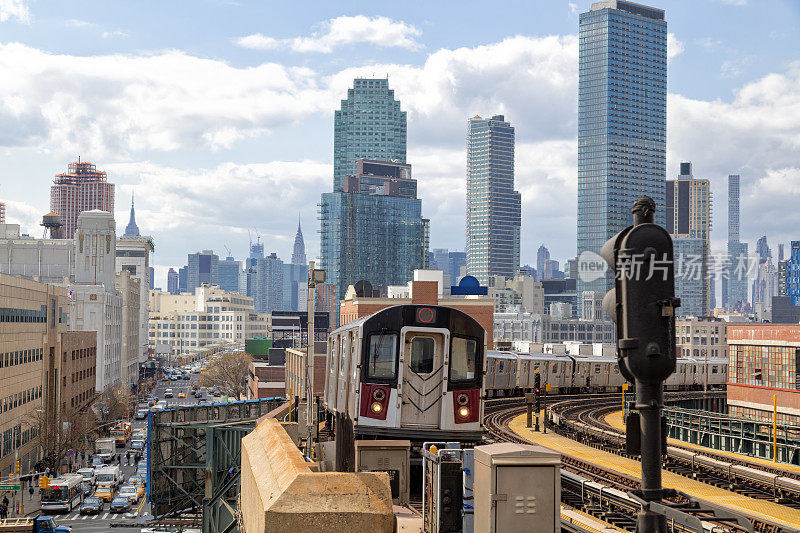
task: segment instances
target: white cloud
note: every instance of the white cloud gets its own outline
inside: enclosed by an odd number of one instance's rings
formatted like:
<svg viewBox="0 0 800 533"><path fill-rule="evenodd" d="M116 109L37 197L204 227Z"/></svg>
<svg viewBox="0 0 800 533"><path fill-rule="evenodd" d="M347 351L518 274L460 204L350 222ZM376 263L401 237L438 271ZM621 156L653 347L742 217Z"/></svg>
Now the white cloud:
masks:
<svg viewBox="0 0 800 533"><path fill-rule="evenodd" d="M5 22L11 19L16 19L19 23L30 24L31 18L28 6L26 0L0 0L0 22Z"/></svg>
<svg viewBox="0 0 800 533"><path fill-rule="evenodd" d="M342 16L328 20L320 25L320 30L307 37L299 37L278 39L258 33L239 38L235 41L241 47L253 49L287 49L302 53L309 52L330 53L338 46L356 43L366 43L383 47L393 47L414 50L422 48L417 39L422 32L415 27L402 21L396 21L382 16L370 17L362 15L355 16Z"/></svg>
<svg viewBox="0 0 800 533"><path fill-rule="evenodd" d="M319 88L314 73L309 69L269 63L247 68L235 68L221 61L195 57L179 51L167 51L145 55L117 55L86 57L51 54L17 43L0 44L0 71L16 72L0 86L0 146L28 146L68 153L93 153L95 158L123 157L138 150L166 151L201 146L213 148L229 146L233 140L288 125L312 113L331 108L336 99Z"/></svg>
<svg viewBox="0 0 800 533"><path fill-rule="evenodd" d="M179 266L186 262L186 252L214 247L221 253L223 244L230 246L238 258L247 255L247 230L255 228L260 232L267 252L276 251L284 260L290 256L299 213L304 226L308 256L313 257L319 249L319 241L316 235L316 208L320 191L331 187L332 165L313 161L277 161L247 164L223 163L211 168L188 169L171 167L145 161L107 164L102 167L117 184L116 218L118 227L124 227L128 220L130 194L135 191L137 223L142 233L154 236L156 244L157 261L161 264Z"/></svg>
<svg viewBox="0 0 800 533"><path fill-rule="evenodd" d="M65 26L73 28L85 28L96 27L96 24L88 21L77 19L69 19L64 22Z"/></svg>
<svg viewBox="0 0 800 533"><path fill-rule="evenodd" d="M125 224L130 187L136 183L138 213L144 230L156 234L159 253L174 254L240 240L246 244L246 227L259 226L282 258L290 254L296 214L301 211L310 257L318 252L316 208L320 193L331 189L331 166L317 160L245 164L225 163L199 169L181 168L181 164L118 163L148 150L158 156L176 150L219 151L211 160L228 157L224 150L276 130L304 133L309 121L328 120L356 76L388 72L390 85L409 116L409 162L413 164L426 216L432 217L432 245L463 249L466 120L469 116L503 114L517 129L516 185L523 197L523 261L532 261L538 244L544 241L560 261L574 253L576 200L577 36L516 37L483 46L433 51L421 65L373 64L324 76L311 70L270 63L242 68L172 50L152 54L85 57L49 54L18 44L0 45L0 70L17 73L0 86L0 146L12 155L18 147L59 154L87 153L119 183L120 222ZM674 94L668 95L668 172L671 177L679 160L693 160L696 175L711 178L716 197L714 238L724 234L725 175L740 172L743 180L743 232L764 232L783 224L759 198L767 198L792 210L800 201L796 154L800 152L800 62L785 69L742 86L730 99L705 101Z"/></svg>
<svg viewBox="0 0 800 533"><path fill-rule="evenodd" d="M579 8L577 4L572 2L568 3L569 10L571 15L574 15L578 13Z"/></svg>
<svg viewBox="0 0 800 533"><path fill-rule="evenodd" d="M668 33L667 38L667 56L668 62L675 58L677 56L684 52L685 46L683 42L677 39L674 33Z"/></svg>
<svg viewBox="0 0 800 533"><path fill-rule="evenodd" d="M101 37L105 39L109 38L122 37L128 37L128 33L120 30L116 30L112 31L103 31L101 35Z"/></svg>

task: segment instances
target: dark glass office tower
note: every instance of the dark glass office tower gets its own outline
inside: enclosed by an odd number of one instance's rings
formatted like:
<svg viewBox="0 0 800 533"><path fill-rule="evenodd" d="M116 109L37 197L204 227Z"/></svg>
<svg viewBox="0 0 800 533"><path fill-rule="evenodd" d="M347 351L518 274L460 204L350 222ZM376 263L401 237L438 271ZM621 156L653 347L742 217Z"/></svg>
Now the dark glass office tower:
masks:
<svg viewBox="0 0 800 533"><path fill-rule="evenodd" d="M656 222L665 225L665 172L667 57L667 24L662 10L620 0L609 0L592 4L590 11L580 14L579 46L578 181L577 246L580 273L581 254L587 251L597 253L605 241L632 223L631 209L635 200L642 195L650 195L657 203ZM592 281L578 280L578 302L583 291L607 291L611 286L611 273Z"/></svg>

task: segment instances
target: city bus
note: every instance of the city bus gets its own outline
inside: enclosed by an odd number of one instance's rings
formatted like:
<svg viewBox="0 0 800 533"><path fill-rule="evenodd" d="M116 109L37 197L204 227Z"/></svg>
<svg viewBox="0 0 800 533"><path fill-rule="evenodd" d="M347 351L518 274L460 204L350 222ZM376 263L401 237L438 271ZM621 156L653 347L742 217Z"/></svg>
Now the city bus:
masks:
<svg viewBox="0 0 800 533"><path fill-rule="evenodd" d="M124 421L120 421L112 428L110 434L115 439L115 443L117 447L125 447L127 442L130 437L131 429L131 424Z"/></svg>
<svg viewBox="0 0 800 533"><path fill-rule="evenodd" d="M83 481L83 476L75 473L67 473L51 480L50 481L48 488L41 489L41 508L43 512L69 512L82 503L84 494L81 485Z"/></svg>

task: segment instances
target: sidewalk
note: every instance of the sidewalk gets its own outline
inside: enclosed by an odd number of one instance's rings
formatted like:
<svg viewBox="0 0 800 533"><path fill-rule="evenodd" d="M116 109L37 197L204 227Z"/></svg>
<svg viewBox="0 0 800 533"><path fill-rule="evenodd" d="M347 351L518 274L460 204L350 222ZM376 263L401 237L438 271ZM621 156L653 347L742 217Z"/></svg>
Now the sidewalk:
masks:
<svg viewBox="0 0 800 533"><path fill-rule="evenodd" d="M37 514L41 511L41 503L38 486L34 486L35 491L32 498L26 489L18 491L5 491L0 497L1 501L3 495L9 499L8 512L8 518L14 518L30 516Z"/></svg>

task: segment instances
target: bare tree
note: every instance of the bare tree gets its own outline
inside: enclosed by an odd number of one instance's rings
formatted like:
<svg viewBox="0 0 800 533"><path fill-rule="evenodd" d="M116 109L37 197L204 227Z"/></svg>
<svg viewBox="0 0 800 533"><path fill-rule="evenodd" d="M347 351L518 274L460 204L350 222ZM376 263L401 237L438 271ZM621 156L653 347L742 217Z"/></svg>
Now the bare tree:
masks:
<svg viewBox="0 0 800 533"><path fill-rule="evenodd" d="M101 421L105 423L121 419L127 418L131 408L132 396L128 388L120 385L106 389L102 394L97 403L98 408Z"/></svg>
<svg viewBox="0 0 800 533"><path fill-rule="evenodd" d="M203 372L201 376L201 381L205 386L218 388L224 393L229 393L231 390L236 399L240 399L246 395L249 370L249 366L252 361L252 356L245 352L239 351L225 354L209 365Z"/></svg>
<svg viewBox="0 0 800 533"><path fill-rule="evenodd" d="M33 411L28 416L27 424L36 431L36 436L33 440L43 451L42 465L37 470L48 467L54 472L58 472L61 465L68 461L68 455L73 454L73 461L76 455L91 449L94 438L95 423L90 412L71 409L62 409L54 414L41 409Z"/></svg>

